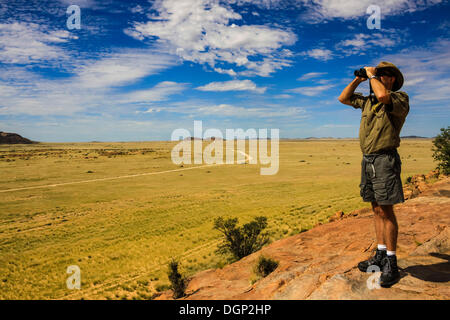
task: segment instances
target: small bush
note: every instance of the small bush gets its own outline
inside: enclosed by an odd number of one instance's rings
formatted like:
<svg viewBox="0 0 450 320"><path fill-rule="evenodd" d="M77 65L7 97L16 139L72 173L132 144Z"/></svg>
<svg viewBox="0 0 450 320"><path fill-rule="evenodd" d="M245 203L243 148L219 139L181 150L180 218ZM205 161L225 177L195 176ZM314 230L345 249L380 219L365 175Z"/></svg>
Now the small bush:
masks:
<svg viewBox="0 0 450 320"><path fill-rule="evenodd" d="M267 218L262 216L254 218L254 220L237 228L238 218L230 218L225 220L221 217L217 218L214 223L214 228L220 231L225 237L225 241L219 245L217 252L221 254L231 254L233 258L238 260L260 249L269 242L268 235L262 232L267 226Z"/></svg>
<svg viewBox="0 0 450 320"><path fill-rule="evenodd" d="M432 151L434 151L433 156L434 160L438 162L438 167L437 167L440 171L446 175L450 175L450 126L446 129L441 127L441 134L436 136L433 142L434 148L433 146Z"/></svg>
<svg viewBox="0 0 450 320"><path fill-rule="evenodd" d="M173 292L173 298L176 299L180 298L184 296L185 296L185 290L187 286L187 282L185 278L179 273L178 268L178 262L174 260L172 260L169 264L168 278L171 283L171 285Z"/></svg>
<svg viewBox="0 0 450 320"><path fill-rule="evenodd" d="M254 269L255 274L261 277L265 277L274 271L278 266L278 262L270 258L267 258L263 256L260 256Z"/></svg>
<svg viewBox="0 0 450 320"><path fill-rule="evenodd" d="M149 281L144 279L143 280L139 280L137 281L139 285L146 286L149 284Z"/></svg>
<svg viewBox="0 0 450 320"><path fill-rule="evenodd" d="M159 284L157 285L156 285L155 289L157 292L161 292L167 290L171 288L169 285L165 284Z"/></svg>

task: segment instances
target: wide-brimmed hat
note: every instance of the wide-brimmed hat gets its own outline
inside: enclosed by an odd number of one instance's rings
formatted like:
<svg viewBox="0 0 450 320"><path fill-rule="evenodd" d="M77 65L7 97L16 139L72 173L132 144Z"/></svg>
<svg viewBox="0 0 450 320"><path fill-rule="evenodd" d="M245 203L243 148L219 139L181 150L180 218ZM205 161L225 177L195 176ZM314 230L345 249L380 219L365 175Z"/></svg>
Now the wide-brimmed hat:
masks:
<svg viewBox="0 0 450 320"><path fill-rule="evenodd" d="M392 63L383 61L384 62L380 62L376 68L378 72L378 70L385 70L387 71L395 77L395 81L392 88L392 91L396 91L400 89L404 83L404 79L403 75L399 69L393 64Z"/></svg>

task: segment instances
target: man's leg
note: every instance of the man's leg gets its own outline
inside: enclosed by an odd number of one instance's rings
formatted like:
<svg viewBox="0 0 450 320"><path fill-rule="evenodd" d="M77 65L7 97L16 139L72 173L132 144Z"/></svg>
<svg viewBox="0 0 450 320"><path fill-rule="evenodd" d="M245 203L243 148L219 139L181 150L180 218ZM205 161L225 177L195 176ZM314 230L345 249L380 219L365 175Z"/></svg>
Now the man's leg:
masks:
<svg viewBox="0 0 450 320"><path fill-rule="evenodd" d="M396 251L398 232L398 226L396 218L393 209L393 205L381 205L381 216L383 220L384 224L384 238L386 242L387 250L394 252Z"/></svg>
<svg viewBox="0 0 450 320"><path fill-rule="evenodd" d="M394 284L400 279L400 275L397 264L396 251L397 240L398 232L398 226L392 205L381 205L380 210L381 214L379 215L383 218L384 224L384 234L387 248L386 255L382 262L382 273L380 277L380 285L383 287L389 287Z"/></svg>
<svg viewBox="0 0 450 320"><path fill-rule="evenodd" d="M385 229L382 209L381 208L377 203L378 202L372 202L372 209L374 213L374 219L375 227L377 242L378 245L386 245L385 236Z"/></svg>
<svg viewBox="0 0 450 320"><path fill-rule="evenodd" d="M366 272L370 266L378 266L380 269L382 266L382 261L386 254L385 230L384 225L383 213L380 206L374 201L372 201L372 207L374 214L374 220L377 242L377 249L374 256L370 257L368 260L362 261L358 264L358 269L363 272Z"/></svg>

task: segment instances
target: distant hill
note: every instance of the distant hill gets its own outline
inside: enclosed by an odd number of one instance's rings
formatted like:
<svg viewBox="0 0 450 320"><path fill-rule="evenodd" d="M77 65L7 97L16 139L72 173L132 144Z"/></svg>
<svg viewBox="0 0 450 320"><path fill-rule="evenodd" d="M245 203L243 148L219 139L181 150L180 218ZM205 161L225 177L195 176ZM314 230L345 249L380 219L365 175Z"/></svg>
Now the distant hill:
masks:
<svg viewBox="0 0 450 320"><path fill-rule="evenodd" d="M33 141L23 137L18 134L14 133L9 133L0 131L0 144L28 144L39 143L34 141Z"/></svg>
<svg viewBox="0 0 450 320"><path fill-rule="evenodd" d="M401 139L431 139L427 137L426 137L411 135L409 136L402 136Z"/></svg>
<svg viewBox="0 0 450 320"><path fill-rule="evenodd" d="M192 137L187 137L183 140L192 140L190 141L199 140L204 140L202 138Z"/></svg>
<svg viewBox="0 0 450 320"><path fill-rule="evenodd" d="M299 138L297 139L306 140L334 140L351 139L359 139L356 137L347 137L343 138L339 137L307 137L305 138Z"/></svg>

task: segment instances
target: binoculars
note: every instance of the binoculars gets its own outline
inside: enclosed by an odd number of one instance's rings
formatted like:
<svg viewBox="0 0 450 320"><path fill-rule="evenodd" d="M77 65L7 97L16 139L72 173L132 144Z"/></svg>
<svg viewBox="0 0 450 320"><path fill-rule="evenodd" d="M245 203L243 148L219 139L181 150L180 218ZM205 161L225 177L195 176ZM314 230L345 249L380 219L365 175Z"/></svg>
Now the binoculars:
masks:
<svg viewBox="0 0 450 320"><path fill-rule="evenodd" d="M354 71L354 75L358 77L364 78L368 78L367 73L365 68L361 68ZM383 69L377 69L376 74L376 76L395 76L387 70Z"/></svg>

